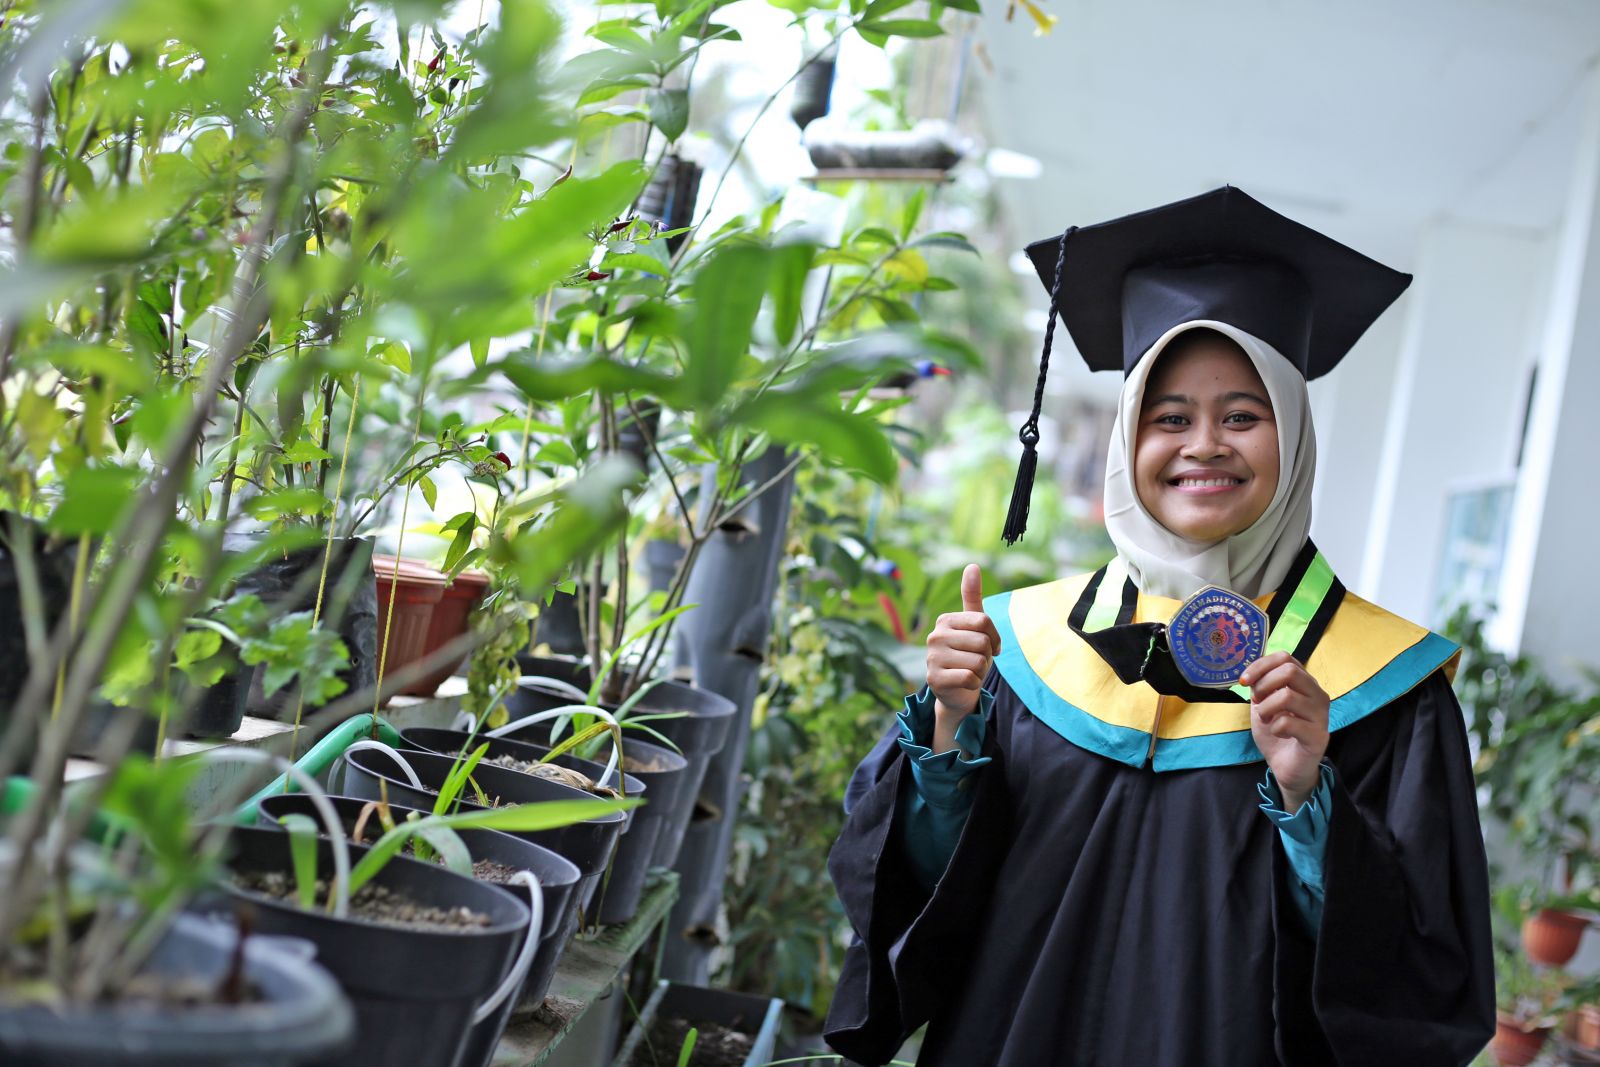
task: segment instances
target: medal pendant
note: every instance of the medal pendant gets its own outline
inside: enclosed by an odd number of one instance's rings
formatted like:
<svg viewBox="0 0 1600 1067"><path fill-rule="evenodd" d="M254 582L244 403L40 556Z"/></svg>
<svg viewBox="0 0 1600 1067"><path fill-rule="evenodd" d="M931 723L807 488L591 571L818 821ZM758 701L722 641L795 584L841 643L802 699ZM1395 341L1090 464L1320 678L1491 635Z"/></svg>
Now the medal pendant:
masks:
<svg viewBox="0 0 1600 1067"><path fill-rule="evenodd" d="M1184 678L1198 687L1225 688L1237 684L1247 666L1263 655L1268 634L1268 619L1266 613L1250 601L1229 590L1208 585L1186 600L1167 625L1167 639L1173 661Z"/></svg>

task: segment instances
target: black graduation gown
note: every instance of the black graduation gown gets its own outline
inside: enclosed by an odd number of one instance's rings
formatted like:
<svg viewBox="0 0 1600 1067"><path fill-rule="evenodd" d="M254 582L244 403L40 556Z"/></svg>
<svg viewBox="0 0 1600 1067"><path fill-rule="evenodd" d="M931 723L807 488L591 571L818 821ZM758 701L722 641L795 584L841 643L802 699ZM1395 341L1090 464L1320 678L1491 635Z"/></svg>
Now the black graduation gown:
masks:
<svg viewBox="0 0 1600 1067"><path fill-rule="evenodd" d="M919 1067L1073 1065L1464 1065L1485 1045L1494 1027L1494 999L1485 862L1462 715L1443 671L1436 670L1391 703L1332 734L1327 756L1334 769L1321 930L1310 938L1287 890L1287 862L1278 831L1258 808L1263 762L1156 773L1081 749L1036 718L997 672L985 684L996 696L984 745L994 762L976 774L973 807L951 861L931 896L919 888L893 827L911 777L893 730L868 754L850 784L847 822L828 865L857 938L847 954L824 1032L833 1048L862 1064L883 1065L917 1027L929 1022Z"/></svg>

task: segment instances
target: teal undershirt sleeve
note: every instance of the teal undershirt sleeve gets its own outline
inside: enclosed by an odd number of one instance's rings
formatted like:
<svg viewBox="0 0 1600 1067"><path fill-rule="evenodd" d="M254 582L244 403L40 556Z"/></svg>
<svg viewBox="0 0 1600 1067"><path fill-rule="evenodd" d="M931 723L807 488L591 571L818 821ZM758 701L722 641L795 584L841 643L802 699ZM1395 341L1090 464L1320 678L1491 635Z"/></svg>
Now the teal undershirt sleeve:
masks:
<svg viewBox="0 0 1600 1067"><path fill-rule="evenodd" d="M898 742L910 763L911 774L902 783L901 809L904 816L896 822L902 850L908 858L921 887L930 894L942 875L957 844L971 808L973 795L973 775L992 759L980 755L986 733L986 720L995 698L987 691L981 691L978 712L968 715L955 731L956 748L935 755L931 748L935 721L933 696L926 687L918 694L906 697L904 710L898 715L902 735Z"/></svg>
<svg viewBox="0 0 1600 1067"><path fill-rule="evenodd" d="M1290 869L1290 894L1309 933L1315 937L1319 928L1324 902L1324 869L1327 846L1333 767L1324 760L1320 769L1320 780L1316 789L1298 811L1291 815L1284 809L1281 791L1270 768L1258 788L1262 801L1261 809L1278 828Z"/></svg>

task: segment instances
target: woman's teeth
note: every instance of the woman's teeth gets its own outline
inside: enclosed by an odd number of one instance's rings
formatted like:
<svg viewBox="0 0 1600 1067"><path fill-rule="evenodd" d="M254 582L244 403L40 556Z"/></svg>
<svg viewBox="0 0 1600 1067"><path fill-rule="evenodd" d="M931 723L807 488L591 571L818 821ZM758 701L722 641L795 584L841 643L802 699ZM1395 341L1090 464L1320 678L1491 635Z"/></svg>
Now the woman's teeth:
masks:
<svg viewBox="0 0 1600 1067"><path fill-rule="evenodd" d="M1223 487L1241 484L1243 480L1234 478L1217 478L1213 479L1178 479L1171 483L1179 487Z"/></svg>

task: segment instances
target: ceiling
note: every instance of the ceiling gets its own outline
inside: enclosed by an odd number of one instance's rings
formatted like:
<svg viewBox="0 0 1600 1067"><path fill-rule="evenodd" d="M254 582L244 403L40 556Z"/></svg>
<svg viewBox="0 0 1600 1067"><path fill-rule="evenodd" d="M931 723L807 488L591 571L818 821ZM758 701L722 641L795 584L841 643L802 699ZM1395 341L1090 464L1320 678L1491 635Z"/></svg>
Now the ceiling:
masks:
<svg viewBox="0 0 1600 1067"><path fill-rule="evenodd" d="M1044 0L1041 7L1060 18L1052 34L1039 38L1022 9L1007 23L1004 3L984 4L980 54L968 69L968 85L986 117L991 147L1010 149L1041 161L1040 177L998 179L1012 247L1060 232L1066 225L1096 222L1231 183L1278 209L1402 270L1413 266L1420 227L1439 218L1544 231L1560 218L1576 142L1584 76L1600 55L1600 3L1595 0L1209 0Z"/></svg>

